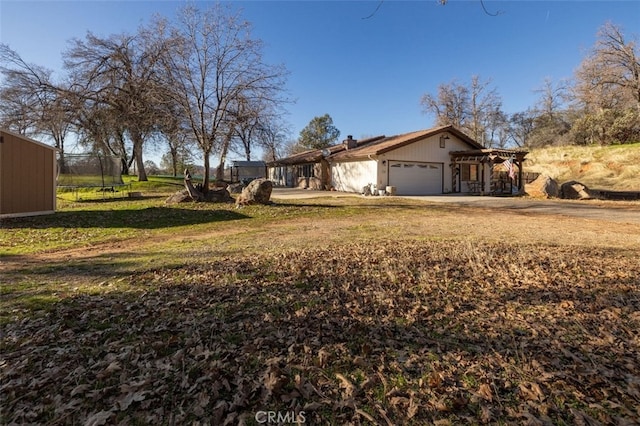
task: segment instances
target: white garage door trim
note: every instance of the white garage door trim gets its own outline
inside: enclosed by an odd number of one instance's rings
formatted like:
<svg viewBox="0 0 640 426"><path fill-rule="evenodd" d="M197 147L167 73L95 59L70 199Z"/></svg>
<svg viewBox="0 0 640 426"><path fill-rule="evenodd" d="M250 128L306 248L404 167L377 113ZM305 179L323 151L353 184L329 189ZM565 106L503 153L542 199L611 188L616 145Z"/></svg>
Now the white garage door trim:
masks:
<svg viewBox="0 0 640 426"><path fill-rule="evenodd" d="M443 188L443 163L400 161L389 161L389 186L396 186L396 193L399 195L429 195L442 194Z"/></svg>

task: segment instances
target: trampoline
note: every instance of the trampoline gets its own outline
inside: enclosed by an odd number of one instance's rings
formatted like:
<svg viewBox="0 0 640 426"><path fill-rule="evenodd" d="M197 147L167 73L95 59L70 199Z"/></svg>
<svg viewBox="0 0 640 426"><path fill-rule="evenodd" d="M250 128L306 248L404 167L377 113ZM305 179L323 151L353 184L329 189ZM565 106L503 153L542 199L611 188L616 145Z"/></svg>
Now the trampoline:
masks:
<svg viewBox="0 0 640 426"><path fill-rule="evenodd" d="M114 156L107 156L96 154L65 154L64 159L64 164L58 168L57 183L57 187L73 192L76 200L80 200L80 193L88 195L92 193L100 193L102 199L106 198L108 194L112 197L119 192L118 188L126 187L130 187L130 184L125 183L122 178L121 169L121 158Z"/></svg>

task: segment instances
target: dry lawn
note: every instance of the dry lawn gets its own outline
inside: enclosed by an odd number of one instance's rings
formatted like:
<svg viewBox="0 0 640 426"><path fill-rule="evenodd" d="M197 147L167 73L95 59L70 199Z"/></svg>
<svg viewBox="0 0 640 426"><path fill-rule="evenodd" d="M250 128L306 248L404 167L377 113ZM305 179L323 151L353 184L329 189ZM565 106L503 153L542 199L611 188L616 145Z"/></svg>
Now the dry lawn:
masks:
<svg viewBox="0 0 640 426"><path fill-rule="evenodd" d="M256 413L272 411L286 424L304 420L306 424L637 424L640 420L640 225L541 214L393 201L320 199L302 202L244 209L248 221L204 225L173 231L146 232L144 238L3 257L3 295L13 313L1 324L2 342L0 399L2 424L257 424ZM25 297L36 295L38 282L54 302L42 306L26 303Z"/></svg>
<svg viewBox="0 0 640 426"><path fill-rule="evenodd" d="M532 150L527 157L526 170L532 172L543 173L561 182L576 180L594 189L626 191L640 191L640 144L626 144L628 145L604 146L590 146L584 147L574 146L550 147Z"/></svg>

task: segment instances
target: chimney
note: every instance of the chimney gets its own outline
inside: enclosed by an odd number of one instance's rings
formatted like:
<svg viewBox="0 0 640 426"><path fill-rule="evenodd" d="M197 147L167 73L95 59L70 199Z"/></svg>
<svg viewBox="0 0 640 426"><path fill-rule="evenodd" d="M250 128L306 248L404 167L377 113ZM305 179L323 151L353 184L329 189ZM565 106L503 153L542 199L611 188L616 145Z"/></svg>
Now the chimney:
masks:
<svg viewBox="0 0 640 426"><path fill-rule="evenodd" d="M348 135L346 140L342 141L345 146L347 150L350 149L356 148L357 146L357 140L354 140L352 136L353 135Z"/></svg>

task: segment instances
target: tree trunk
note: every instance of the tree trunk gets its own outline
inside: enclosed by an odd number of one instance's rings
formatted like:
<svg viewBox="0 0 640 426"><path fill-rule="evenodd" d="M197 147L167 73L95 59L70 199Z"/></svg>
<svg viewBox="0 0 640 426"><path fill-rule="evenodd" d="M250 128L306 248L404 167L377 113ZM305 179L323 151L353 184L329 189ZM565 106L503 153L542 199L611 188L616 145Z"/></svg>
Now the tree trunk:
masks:
<svg viewBox="0 0 640 426"><path fill-rule="evenodd" d="M202 191L205 195L207 193L209 189L210 179L210 150L209 150L204 153L204 175L202 185L203 186Z"/></svg>
<svg viewBox="0 0 640 426"><path fill-rule="evenodd" d="M178 156L177 149L171 148L170 151L171 160L172 164L173 174L174 177L177 177L178 169Z"/></svg>
<svg viewBox="0 0 640 426"><path fill-rule="evenodd" d="M131 138L132 138L134 154L138 173L138 181L148 181L148 180L143 160L143 150L142 148L143 144L142 137L139 133L131 132Z"/></svg>
<svg viewBox="0 0 640 426"><path fill-rule="evenodd" d="M216 179L221 181L224 180L224 166L228 152L232 137L233 137L234 129L233 127L229 127L228 131L221 147L219 159L219 163L218 167L216 171Z"/></svg>
<svg viewBox="0 0 640 426"><path fill-rule="evenodd" d="M218 165L216 169L216 180L219 181L223 181L224 179L224 167L226 156L225 158L221 157Z"/></svg>
<svg viewBox="0 0 640 426"><path fill-rule="evenodd" d="M65 154L63 150L60 150L59 152L58 165L58 169L59 173L64 174L68 173L67 168L65 157Z"/></svg>

